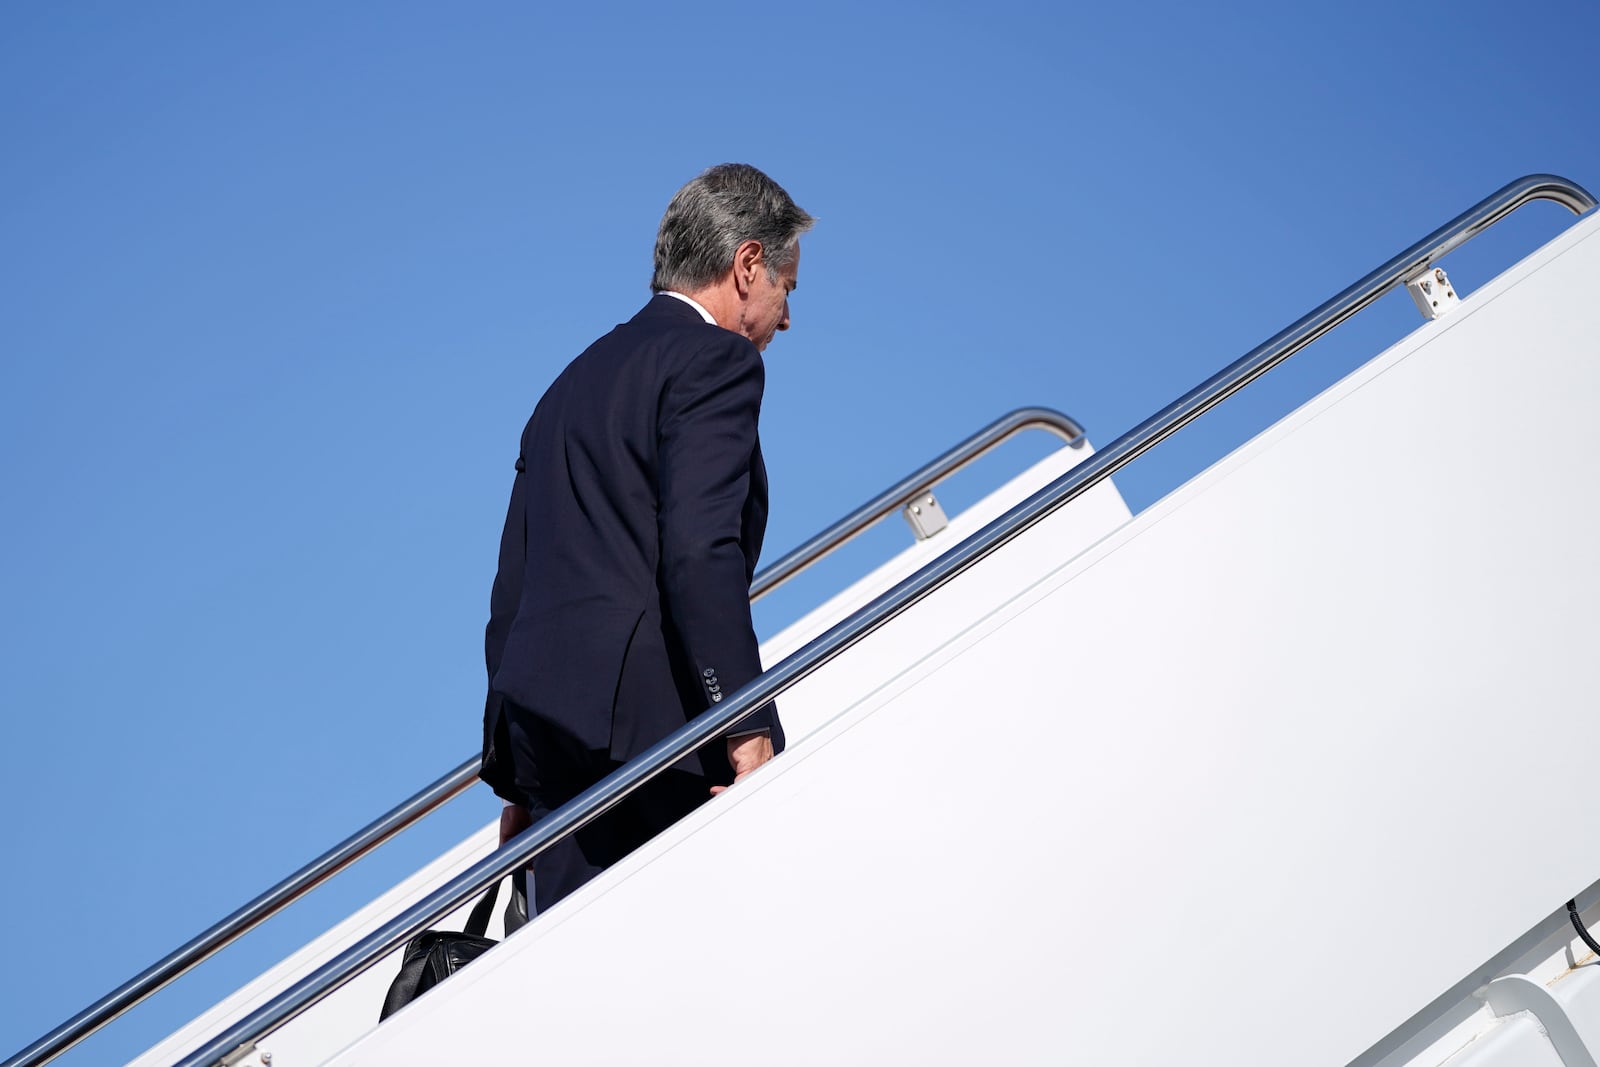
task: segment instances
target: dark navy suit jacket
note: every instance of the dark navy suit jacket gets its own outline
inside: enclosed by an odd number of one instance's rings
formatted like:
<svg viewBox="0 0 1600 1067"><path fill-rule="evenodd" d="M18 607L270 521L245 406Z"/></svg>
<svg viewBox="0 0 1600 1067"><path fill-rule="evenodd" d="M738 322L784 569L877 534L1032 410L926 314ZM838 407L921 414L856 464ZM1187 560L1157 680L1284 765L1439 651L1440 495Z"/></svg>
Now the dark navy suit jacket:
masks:
<svg viewBox="0 0 1600 1067"><path fill-rule="evenodd" d="M658 294L634 317L597 341L567 367L541 398L523 434L492 594L485 646L490 688L486 711L482 777L503 796L520 801L504 731L506 716L531 715L585 748L621 761L632 757L757 676L762 671L747 598L767 518L767 489L757 430L765 376L761 355L747 338L704 321L692 306ZM702 750L700 772L725 782L731 773L720 743ZM774 706L768 705L736 729L770 728L779 751L784 739Z"/></svg>

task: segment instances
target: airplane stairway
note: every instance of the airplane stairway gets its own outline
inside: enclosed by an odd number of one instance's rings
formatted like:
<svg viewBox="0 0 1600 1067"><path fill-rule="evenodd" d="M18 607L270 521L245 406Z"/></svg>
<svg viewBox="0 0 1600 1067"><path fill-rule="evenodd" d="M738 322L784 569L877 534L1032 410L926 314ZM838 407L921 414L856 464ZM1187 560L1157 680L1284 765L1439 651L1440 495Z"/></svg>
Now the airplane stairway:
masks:
<svg viewBox="0 0 1600 1067"><path fill-rule="evenodd" d="M849 657L902 656L893 679L852 699L730 804L708 806L489 958L333 1058L335 1067L396 1062L696 1063L725 1056L767 1063L1423 1064L1592 1064L1600 1049L1600 984L1594 958L1564 923L1564 901L1600 902L1600 804L1594 803L1592 727L1600 629L1600 517L1588 468L1600 363L1600 218L1591 217L1083 553L1064 558L1041 523L855 647ZM1543 971L1484 973L1509 947L1532 938L1556 950ZM997 605L967 608L1000 570L1027 577ZM1462 429L1496 426L1490 441Z"/></svg>
<svg viewBox="0 0 1600 1067"><path fill-rule="evenodd" d="M1600 212L1589 216L1161 501L1130 520L1107 476L1397 284L1426 280L1438 257L1528 199L1546 195L1579 212L1595 202L1570 183L1537 175L1494 194L1100 451L1064 448L763 646L766 675L501 851L487 828L139 1059L136 1064L698 1063L725 1057L771 1064L1016 1062L1415 1065L1590 1064L1600 1055L1600 970L1566 913L1600 917L1600 805L1591 804L1589 736L1600 631L1600 515L1586 470L1593 400L1600 392ZM381 1026L373 1026L397 945L422 925L451 925L483 887L702 736L713 736L777 693L792 747Z"/></svg>

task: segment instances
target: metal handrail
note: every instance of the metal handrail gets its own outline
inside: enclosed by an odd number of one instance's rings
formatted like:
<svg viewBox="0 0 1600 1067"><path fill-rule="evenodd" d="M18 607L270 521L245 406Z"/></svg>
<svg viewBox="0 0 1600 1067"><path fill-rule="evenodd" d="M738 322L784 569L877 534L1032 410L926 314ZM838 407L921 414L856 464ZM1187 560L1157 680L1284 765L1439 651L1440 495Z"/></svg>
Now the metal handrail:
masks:
<svg viewBox="0 0 1600 1067"><path fill-rule="evenodd" d="M1016 434L1035 427L1053 432L1073 448L1082 448L1086 438L1082 426L1068 416L1048 408L1026 407L1009 413L924 465L755 575L749 591L752 603L845 543L922 492L957 473Z"/></svg>
<svg viewBox="0 0 1600 1067"><path fill-rule="evenodd" d="M33 1067L50 1061L161 990L167 985L474 784L481 758L474 756L218 922L5 1061L0 1067ZM783 584L918 493L941 482L1016 435L1030 429L1045 429L1062 438L1070 447L1081 448L1085 440L1083 426L1066 414L1045 407L1028 407L1012 411L940 455L755 575L750 592L751 601Z"/></svg>
<svg viewBox="0 0 1600 1067"><path fill-rule="evenodd" d="M1524 204L1537 199L1552 200L1579 214L1596 207L1596 199L1577 184L1552 175L1533 175L1511 183L1390 260L1141 423L1104 448L815 639L722 702L655 745L548 816L179 1061L177 1067L208 1067L304 1011L423 929L523 865L559 839L598 817L643 783L701 745L729 731L749 715L1002 546L1029 529L1377 299L1386 290L1425 270L1439 257Z"/></svg>

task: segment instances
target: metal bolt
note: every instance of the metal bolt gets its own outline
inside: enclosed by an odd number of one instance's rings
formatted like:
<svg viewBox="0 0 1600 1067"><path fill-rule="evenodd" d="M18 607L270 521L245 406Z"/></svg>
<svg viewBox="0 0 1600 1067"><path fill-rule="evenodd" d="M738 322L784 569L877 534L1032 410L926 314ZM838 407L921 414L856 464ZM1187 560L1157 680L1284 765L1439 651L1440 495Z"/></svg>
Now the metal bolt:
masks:
<svg viewBox="0 0 1600 1067"><path fill-rule="evenodd" d="M1446 277L1442 269L1435 269L1435 276L1436 280L1443 284L1446 280Z"/></svg>
<svg viewBox="0 0 1600 1067"><path fill-rule="evenodd" d="M914 504L911 509L914 514L921 514L921 507Z"/></svg>
<svg viewBox="0 0 1600 1067"><path fill-rule="evenodd" d="M261 1063L266 1067L272 1063L272 1053L265 1051L260 1053Z"/></svg>

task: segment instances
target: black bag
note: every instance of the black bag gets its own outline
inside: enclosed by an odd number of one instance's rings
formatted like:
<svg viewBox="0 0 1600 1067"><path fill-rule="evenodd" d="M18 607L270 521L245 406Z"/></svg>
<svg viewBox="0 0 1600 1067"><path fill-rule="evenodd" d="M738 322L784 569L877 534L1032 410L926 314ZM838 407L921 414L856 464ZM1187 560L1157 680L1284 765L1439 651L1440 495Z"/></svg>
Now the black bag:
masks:
<svg viewBox="0 0 1600 1067"><path fill-rule="evenodd" d="M485 936L499 888L498 882L475 903L461 932L427 930L407 942L399 975L390 983L380 1015L380 1022L494 946L497 942ZM508 930L522 923L513 923L513 915L518 907L520 895L514 886L513 897L507 908Z"/></svg>

